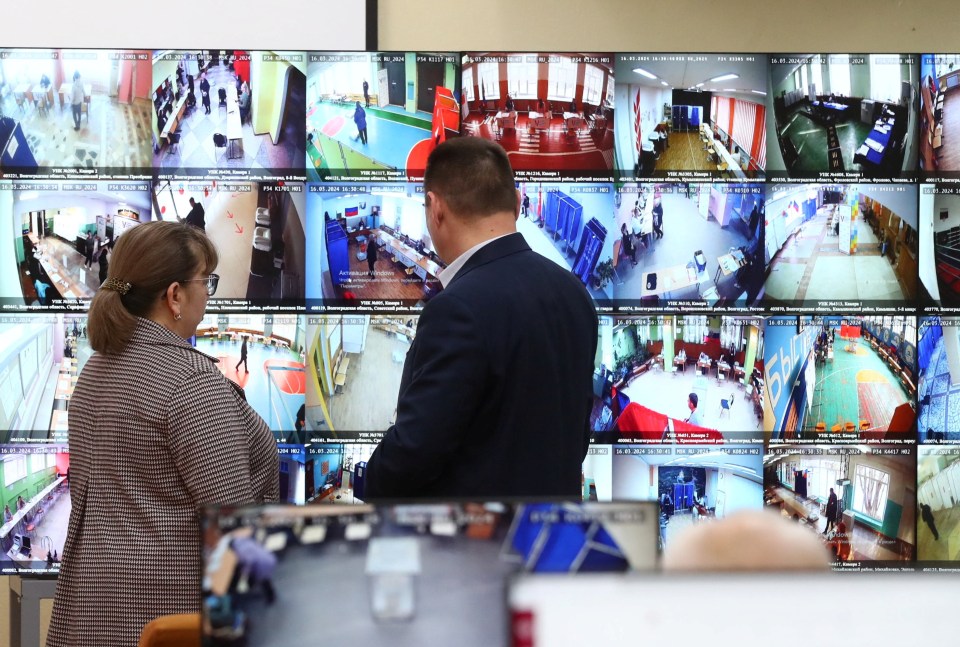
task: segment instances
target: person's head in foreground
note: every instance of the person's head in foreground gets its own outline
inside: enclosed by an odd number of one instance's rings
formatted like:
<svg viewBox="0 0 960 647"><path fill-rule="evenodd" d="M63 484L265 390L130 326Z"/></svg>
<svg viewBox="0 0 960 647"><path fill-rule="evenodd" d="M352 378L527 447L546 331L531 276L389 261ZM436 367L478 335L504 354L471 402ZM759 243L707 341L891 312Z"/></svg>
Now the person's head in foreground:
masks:
<svg viewBox="0 0 960 647"><path fill-rule="evenodd" d="M137 317L150 319L186 339L194 335L204 315L208 298L215 292L218 277L212 274L218 263L218 254L212 243L200 229L184 223L155 221L132 228L117 240L110 264L108 276L92 300L88 316L90 345L96 352L119 353L126 347L137 325Z"/></svg>
<svg viewBox="0 0 960 647"><path fill-rule="evenodd" d="M663 555L663 569L669 571L828 570L830 562L828 551L814 533L773 513L763 510L742 510L715 521L705 521L689 527L668 543Z"/></svg>
<svg viewBox="0 0 960 647"><path fill-rule="evenodd" d="M515 184L513 171L505 151L500 145L485 139L473 137L449 139L433 150L428 159L424 177L425 209L427 229L438 254L444 262L449 263L475 245L491 238L516 231L516 223L520 210L521 198Z"/></svg>

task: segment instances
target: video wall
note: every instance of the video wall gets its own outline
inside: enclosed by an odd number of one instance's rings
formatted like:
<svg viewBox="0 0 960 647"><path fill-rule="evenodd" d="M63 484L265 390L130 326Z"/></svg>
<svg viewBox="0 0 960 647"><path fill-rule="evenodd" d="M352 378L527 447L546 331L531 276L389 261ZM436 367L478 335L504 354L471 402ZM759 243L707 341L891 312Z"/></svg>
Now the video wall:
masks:
<svg viewBox="0 0 960 647"><path fill-rule="evenodd" d="M443 289L438 276L450 260L439 257L424 223L423 173L431 150L451 137L483 137L502 145L514 167L519 198L517 228L531 248L576 275L594 299L599 318L590 449L583 466L584 500L656 500L667 541L682 528L748 507L774 506L824 538L842 571L887 563L952 567L960 558L938 534L960 534L956 457L960 451L960 166L952 156L953 112L960 114L959 54L742 54L567 52L346 52L239 50L0 50L0 428L3 572L55 572L69 507L69 405L78 374L90 356L85 310L107 274L115 242L130 229L153 220L183 221L203 229L220 251L220 283L192 344L213 357L274 432L280 457L281 494L287 503L364 503L365 462L395 418L402 369L424 305Z"/></svg>

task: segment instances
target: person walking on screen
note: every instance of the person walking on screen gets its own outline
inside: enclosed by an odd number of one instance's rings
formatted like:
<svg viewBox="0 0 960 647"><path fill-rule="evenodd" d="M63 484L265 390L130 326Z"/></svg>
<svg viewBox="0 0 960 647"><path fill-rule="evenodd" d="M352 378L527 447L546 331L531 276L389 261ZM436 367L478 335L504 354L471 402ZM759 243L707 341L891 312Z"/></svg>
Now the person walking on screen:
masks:
<svg viewBox="0 0 960 647"><path fill-rule="evenodd" d="M375 264L377 260L379 245L376 236L371 235L368 239L366 254L366 259L368 266L370 277L375 277Z"/></svg>
<svg viewBox="0 0 960 647"><path fill-rule="evenodd" d="M935 522L931 508L928 504L923 503L921 506L921 518L927 525L934 536L935 541L939 541L939 534L935 524Z"/></svg>
<svg viewBox="0 0 960 647"><path fill-rule="evenodd" d="M95 246L95 243L92 232L88 231L84 241L84 254L85 258L84 267L88 269L93 266L93 254Z"/></svg>
<svg viewBox="0 0 960 647"><path fill-rule="evenodd" d="M85 94L80 72L76 71L73 76L73 83L71 91L71 107L73 119L75 125L74 130L79 132L82 113L82 105L85 99Z"/></svg>
<svg viewBox="0 0 960 647"><path fill-rule="evenodd" d="M368 142L367 135L366 112L361 106L359 101L357 101L353 118L358 130L358 134L356 139L359 139L365 146Z"/></svg>
<svg viewBox="0 0 960 647"><path fill-rule="evenodd" d="M659 198L654 198L654 205L652 209L653 223L653 227L654 233L657 239L663 239L663 233L662 227L663 221L663 208Z"/></svg>
<svg viewBox="0 0 960 647"><path fill-rule="evenodd" d="M243 364L245 368L245 373L249 373L248 365L247 360L248 354L247 337L245 334L242 338L242 342L240 352L240 359L234 369L238 372L240 364Z"/></svg>
<svg viewBox="0 0 960 647"><path fill-rule="evenodd" d="M241 124L246 122L250 112L251 94L249 87L246 82L243 82L239 96L238 107L239 107Z"/></svg>
<svg viewBox="0 0 960 647"><path fill-rule="evenodd" d="M833 488L830 488L825 514L826 514L826 525L823 534L827 535L830 530L834 528L839 515L838 514L838 498Z"/></svg>
<svg viewBox="0 0 960 647"><path fill-rule="evenodd" d="M686 420L690 425L703 426L701 413L698 409L698 402L699 398L696 393L690 393L688 396L688 407L691 413Z"/></svg>
<svg viewBox="0 0 960 647"><path fill-rule="evenodd" d="M205 72L201 74L200 89L202 97L202 104L206 114L211 114L210 89L210 85L206 77L206 73Z"/></svg>
<svg viewBox="0 0 960 647"><path fill-rule="evenodd" d="M368 109L370 106L369 84L365 78L362 85L364 98L365 102L365 105Z"/></svg>
<svg viewBox="0 0 960 647"><path fill-rule="evenodd" d="M560 496L581 498L581 466L589 445L598 318L591 298L576 275L531 249L516 228L521 202L507 154L497 143L477 137L449 139L430 152L423 181L426 227L439 258L448 265L438 276L443 288L425 304L403 368L395 419L367 463L365 496L371 500L388 497L433 497Z"/></svg>
<svg viewBox="0 0 960 647"><path fill-rule="evenodd" d="M205 212L203 206L192 197L189 200L189 204L191 205L191 209L187 216L180 220L205 232Z"/></svg>
<svg viewBox="0 0 960 647"><path fill-rule="evenodd" d="M98 257L99 273L99 284L102 285L108 276L109 267L108 252L108 247L105 245L101 247Z"/></svg>

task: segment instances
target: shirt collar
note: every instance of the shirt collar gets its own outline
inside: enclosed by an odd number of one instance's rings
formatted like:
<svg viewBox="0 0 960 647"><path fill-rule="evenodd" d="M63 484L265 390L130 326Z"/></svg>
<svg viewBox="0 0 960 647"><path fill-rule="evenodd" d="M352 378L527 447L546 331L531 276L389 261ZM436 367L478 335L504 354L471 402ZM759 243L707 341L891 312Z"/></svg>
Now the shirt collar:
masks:
<svg viewBox="0 0 960 647"><path fill-rule="evenodd" d="M443 287L446 288L456 275L470 259L474 255L485 246L499 239L512 234L511 233L501 235L484 241L472 247L464 252L445 268L439 272L438 277Z"/></svg>

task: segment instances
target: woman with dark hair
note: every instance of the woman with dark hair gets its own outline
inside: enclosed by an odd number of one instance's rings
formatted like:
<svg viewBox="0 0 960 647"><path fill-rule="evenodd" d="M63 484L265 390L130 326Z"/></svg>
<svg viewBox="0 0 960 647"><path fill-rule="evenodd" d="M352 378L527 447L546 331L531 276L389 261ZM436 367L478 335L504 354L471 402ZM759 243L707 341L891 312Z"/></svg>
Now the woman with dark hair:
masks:
<svg viewBox="0 0 960 647"><path fill-rule="evenodd" d="M199 613L201 565L200 509L205 505L275 502L279 495L279 469L274 437L265 423L246 402L243 391L223 376L215 360L194 349L186 340L195 335L209 297L216 292L218 254L202 230L183 223L156 221L137 226L117 240L107 277L92 300L88 316L90 346L95 351L82 369L72 396L69 425L71 458L71 513L47 647L134 647L146 622L165 614Z"/></svg>

